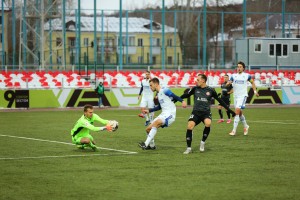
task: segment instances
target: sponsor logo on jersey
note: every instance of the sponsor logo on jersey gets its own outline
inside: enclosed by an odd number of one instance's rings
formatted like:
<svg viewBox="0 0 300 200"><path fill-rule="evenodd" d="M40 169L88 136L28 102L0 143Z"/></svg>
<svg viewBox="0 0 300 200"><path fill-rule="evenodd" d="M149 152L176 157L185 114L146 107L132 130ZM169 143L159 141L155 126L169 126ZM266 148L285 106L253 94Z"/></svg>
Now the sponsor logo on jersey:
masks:
<svg viewBox="0 0 300 200"><path fill-rule="evenodd" d="M198 96L197 100L200 101L207 102L207 99L205 98L199 98Z"/></svg>
<svg viewBox="0 0 300 200"><path fill-rule="evenodd" d="M235 83L238 84L244 84L246 82L243 80L236 80Z"/></svg>

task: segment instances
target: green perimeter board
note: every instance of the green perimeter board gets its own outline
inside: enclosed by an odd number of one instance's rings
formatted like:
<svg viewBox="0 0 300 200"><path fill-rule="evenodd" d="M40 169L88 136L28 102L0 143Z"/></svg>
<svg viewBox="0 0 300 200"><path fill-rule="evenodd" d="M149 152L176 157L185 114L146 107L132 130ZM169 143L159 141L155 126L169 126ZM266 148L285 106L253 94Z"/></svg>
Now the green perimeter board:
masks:
<svg viewBox="0 0 300 200"><path fill-rule="evenodd" d="M93 98L86 97L86 94L92 93L94 90L90 89L74 90L76 89L55 89L51 90L29 90L29 108L52 108L67 107L70 103L72 97L73 102L71 107L78 107L79 103L89 102L91 101L95 102L98 101L98 97L91 97ZM270 91L266 88L259 88L258 91L264 90L267 94L258 98L253 96L248 100L251 104L258 100L266 100L272 103L278 103L278 101L282 101L282 90L272 91L273 97L269 95ZM109 103L112 107L116 107L120 105L116 97L112 91L106 91L105 95ZM4 95L7 90L0 90L0 108L7 108L9 104L9 101L5 99ZM170 88L174 93L179 96L188 88ZM221 92L221 88L215 88L217 93ZM15 102L11 103L11 108L15 108ZM193 105L193 98L190 98L190 105ZM233 102L233 95L231 95L231 102ZM249 94L253 90L249 88ZM181 105L178 101L175 105ZM131 106L139 106L140 101L138 104ZM219 102L215 102L216 105ZM275 101L277 97L277 102Z"/></svg>

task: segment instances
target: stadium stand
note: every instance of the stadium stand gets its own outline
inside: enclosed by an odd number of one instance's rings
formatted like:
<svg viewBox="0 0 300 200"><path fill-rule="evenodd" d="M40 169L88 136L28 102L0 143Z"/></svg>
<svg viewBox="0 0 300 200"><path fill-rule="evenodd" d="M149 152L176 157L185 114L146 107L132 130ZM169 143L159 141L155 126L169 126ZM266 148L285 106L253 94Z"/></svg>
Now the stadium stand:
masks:
<svg viewBox="0 0 300 200"><path fill-rule="evenodd" d="M48 71L50 72L38 71L33 72L27 71L1 71L0 76L0 89L37 89L72 88L94 88L97 82L102 81L105 87L119 88L122 87L140 87L141 81L143 77L143 71L120 71L90 72L84 75L80 75L78 71ZM195 79L198 73L205 73L208 77L208 84L213 87L219 87L222 82L224 81L223 76L226 72L229 76L235 71L227 71L223 70L217 71L167 71L163 70L161 71L158 70L151 72L152 77L156 77L160 79L161 84L170 87L190 87L195 85ZM296 71L288 70L284 70L280 71L250 71L248 72L253 78L258 87L271 87L275 89L284 86L293 86L297 85L300 86L300 70Z"/></svg>

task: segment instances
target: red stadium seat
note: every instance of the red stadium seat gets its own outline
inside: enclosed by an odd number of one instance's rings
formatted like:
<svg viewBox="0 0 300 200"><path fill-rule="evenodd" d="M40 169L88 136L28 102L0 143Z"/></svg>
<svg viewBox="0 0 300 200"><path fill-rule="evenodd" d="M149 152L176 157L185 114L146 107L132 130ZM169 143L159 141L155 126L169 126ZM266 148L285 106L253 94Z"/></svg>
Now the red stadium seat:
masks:
<svg viewBox="0 0 300 200"><path fill-rule="evenodd" d="M85 88L92 86L89 84L91 83L87 81L85 82L84 83L84 87L87 87Z"/></svg>
<svg viewBox="0 0 300 200"><path fill-rule="evenodd" d="M21 88L20 82L15 82L14 85L15 88Z"/></svg>

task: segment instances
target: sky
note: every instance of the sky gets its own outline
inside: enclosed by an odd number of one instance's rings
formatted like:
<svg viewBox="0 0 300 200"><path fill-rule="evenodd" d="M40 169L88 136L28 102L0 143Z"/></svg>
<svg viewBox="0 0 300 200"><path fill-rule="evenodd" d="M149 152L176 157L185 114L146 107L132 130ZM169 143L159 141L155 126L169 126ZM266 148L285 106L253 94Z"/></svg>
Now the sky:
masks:
<svg viewBox="0 0 300 200"><path fill-rule="evenodd" d="M122 0L122 9L125 10L132 10L146 7L148 5L161 6L162 4L162 0ZM118 10L119 8L119 4L120 0L97 0L97 9L110 10ZM81 0L81 9L94 9L94 0ZM165 4L166 6L171 5L173 4L174 0L165 0ZM242 0L225 0L228 2L242 3L244 1ZM207 2L211 1L213 0L207 0ZM186 0L181 0L184 1Z"/></svg>

